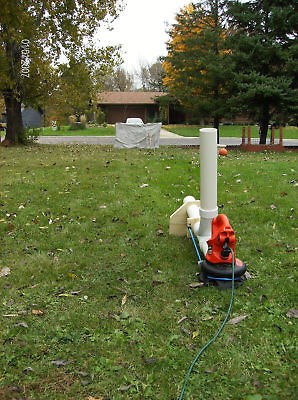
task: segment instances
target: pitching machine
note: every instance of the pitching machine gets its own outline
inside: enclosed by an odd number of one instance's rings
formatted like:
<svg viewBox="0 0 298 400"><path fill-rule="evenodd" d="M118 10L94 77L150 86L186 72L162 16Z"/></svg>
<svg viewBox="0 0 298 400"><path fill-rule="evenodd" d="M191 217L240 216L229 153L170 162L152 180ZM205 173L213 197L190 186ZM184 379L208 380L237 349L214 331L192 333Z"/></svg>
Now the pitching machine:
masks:
<svg viewBox="0 0 298 400"><path fill-rule="evenodd" d="M170 234L178 236L190 235L198 241L199 252L202 256L199 263L200 280L206 284L215 284L222 288L226 288L231 287L232 278L234 282L240 284L245 278L246 267L245 263L236 258L236 239L235 234L226 215L222 214L218 214L217 197L217 130L213 128L202 128L200 132L200 200L196 200L193 196L188 196L184 198L182 206L177 209L170 217Z"/></svg>

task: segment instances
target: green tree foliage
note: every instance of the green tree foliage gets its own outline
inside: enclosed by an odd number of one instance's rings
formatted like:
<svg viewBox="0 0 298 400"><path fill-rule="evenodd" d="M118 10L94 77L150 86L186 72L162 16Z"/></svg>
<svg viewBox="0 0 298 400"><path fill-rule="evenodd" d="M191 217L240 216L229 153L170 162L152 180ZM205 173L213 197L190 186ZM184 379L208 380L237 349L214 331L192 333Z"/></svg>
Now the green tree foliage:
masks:
<svg viewBox="0 0 298 400"><path fill-rule="evenodd" d="M62 56L67 58L77 56L80 60L83 53L89 52L88 59L98 60L98 53L91 41L91 39L99 26L104 23L109 23L118 13L118 3L122 0L76 0L72 1L66 0L55 1L43 0L0 0L0 90L3 94L7 115L7 128L5 144L22 142L23 128L21 114L21 104L32 105L38 104L43 105L45 101L44 97L46 93L50 93L57 86L59 74L57 67ZM113 49L109 47L107 51L100 50L100 62L107 64L113 56ZM61 71L66 79L66 71Z"/></svg>
<svg viewBox="0 0 298 400"><path fill-rule="evenodd" d="M229 10L231 30L231 44L235 66L234 78L236 93L233 100L239 112L241 106L242 112L248 112L260 125L260 144L265 143L270 119L276 116L285 120L289 115L294 116L297 112L297 79L298 68L297 63L298 48L297 43L297 30L298 26L297 15L297 1L291 0L255 0L243 2L229 0Z"/></svg>
<svg viewBox="0 0 298 400"><path fill-rule="evenodd" d="M89 54L89 50L83 54L78 53L69 55L69 62L59 65L56 69L56 86L46 98L44 105L48 124L51 120L55 120L60 124L68 120L69 115L80 115L86 113L86 111L93 113L96 109L96 101L98 93L104 88L103 79L110 74L113 68L121 60L114 52L114 48L108 48L96 50L93 54Z"/></svg>
<svg viewBox="0 0 298 400"><path fill-rule="evenodd" d="M229 93L231 70L230 52L226 42L227 32L224 26L225 18L225 2L218 0L207 0L203 3L197 4L191 4L183 9L176 17L176 22L169 31L170 39L167 46L168 52L163 65L165 70L164 84L168 87L170 93L176 97L188 111L193 122L198 122L201 117L210 116L213 120L213 124L218 130L220 118L226 113L226 103Z"/></svg>

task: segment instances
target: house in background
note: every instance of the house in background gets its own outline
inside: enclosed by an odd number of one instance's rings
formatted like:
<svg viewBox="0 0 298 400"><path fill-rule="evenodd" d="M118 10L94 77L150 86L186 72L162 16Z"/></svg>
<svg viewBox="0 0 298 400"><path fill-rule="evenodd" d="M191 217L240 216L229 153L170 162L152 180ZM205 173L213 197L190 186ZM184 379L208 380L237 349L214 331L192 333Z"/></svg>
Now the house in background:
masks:
<svg viewBox="0 0 298 400"><path fill-rule="evenodd" d="M160 106L156 101L156 99L167 94L163 92L105 92L99 94L98 97L97 105L105 114L107 123L112 124L119 122L126 122L126 118L141 118L144 123L153 122L161 122Z"/></svg>

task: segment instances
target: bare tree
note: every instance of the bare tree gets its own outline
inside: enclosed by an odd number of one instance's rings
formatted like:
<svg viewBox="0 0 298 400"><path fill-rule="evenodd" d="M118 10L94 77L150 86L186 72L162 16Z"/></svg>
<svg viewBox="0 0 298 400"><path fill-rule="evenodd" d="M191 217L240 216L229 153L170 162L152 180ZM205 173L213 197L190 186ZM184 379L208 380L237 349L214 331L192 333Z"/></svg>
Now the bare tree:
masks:
<svg viewBox="0 0 298 400"><path fill-rule="evenodd" d="M143 64L140 65L140 69L138 74L139 80L140 78L141 86L143 91L164 91L165 89L163 85L162 80L164 75L164 71L162 65L162 64L158 59L156 62L150 65L150 64L145 65Z"/></svg>
<svg viewBox="0 0 298 400"><path fill-rule="evenodd" d="M134 83L134 79L133 75L128 72L123 68L119 67L114 71L110 74L104 77L104 90L113 91L131 91L133 87Z"/></svg>

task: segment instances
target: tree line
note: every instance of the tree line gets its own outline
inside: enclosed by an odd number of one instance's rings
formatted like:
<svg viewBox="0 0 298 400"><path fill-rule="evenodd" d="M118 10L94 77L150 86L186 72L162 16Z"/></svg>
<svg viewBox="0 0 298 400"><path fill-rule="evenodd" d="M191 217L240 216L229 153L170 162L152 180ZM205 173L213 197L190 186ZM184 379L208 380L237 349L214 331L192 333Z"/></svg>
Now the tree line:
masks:
<svg viewBox="0 0 298 400"><path fill-rule="evenodd" d="M136 90L164 91L168 93L163 101L181 106L186 112L188 122L199 122L201 118L208 116L212 119L214 127L218 128L222 118L233 118L238 115L247 116L260 125L260 143L265 143L269 124L273 119L297 124L297 2L290 0L207 0L191 3L180 10L168 32L167 54L151 65L143 65L133 74L123 69L120 46L99 47L92 39L98 27L105 24L109 26L121 11L122 0L106 0L99 2L84 0L70 2L66 0L54 2L31 0L0 0L0 91L3 97L7 117L6 144L22 143L25 139L21 113L22 105L43 108L52 119L61 119L70 114L82 114L86 109L96 111L98 93L105 90L115 90L119 91Z"/></svg>
<svg viewBox="0 0 298 400"><path fill-rule="evenodd" d="M213 121L213 126L218 129L220 121L223 117L228 118L243 115L258 123L260 128L260 143L265 143L269 125L273 118L283 122L291 122L297 125L297 51L297 30L298 26L297 11L297 2L290 0L252 0L248 1L230 0L206 0L202 2L193 2L181 10L169 32L168 53L164 60L165 77L164 82L170 94L182 104L187 111L189 120L197 122L201 117L210 116Z"/></svg>

